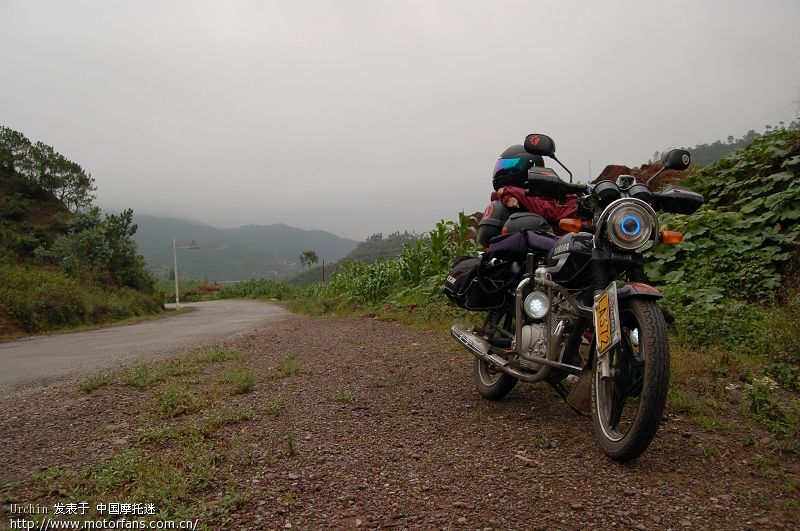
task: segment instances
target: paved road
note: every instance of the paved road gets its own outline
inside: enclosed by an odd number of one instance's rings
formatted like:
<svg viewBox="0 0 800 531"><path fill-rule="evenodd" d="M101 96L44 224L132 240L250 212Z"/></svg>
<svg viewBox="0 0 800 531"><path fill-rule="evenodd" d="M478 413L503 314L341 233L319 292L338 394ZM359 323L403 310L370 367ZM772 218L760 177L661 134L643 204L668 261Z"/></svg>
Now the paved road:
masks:
<svg viewBox="0 0 800 531"><path fill-rule="evenodd" d="M183 304L182 306L193 308L191 312L140 323L85 332L38 336L0 344L0 394L12 389L66 376L89 373L137 360L154 358L161 354L209 342L216 338L285 318L289 313L278 305L257 301L225 300Z"/></svg>

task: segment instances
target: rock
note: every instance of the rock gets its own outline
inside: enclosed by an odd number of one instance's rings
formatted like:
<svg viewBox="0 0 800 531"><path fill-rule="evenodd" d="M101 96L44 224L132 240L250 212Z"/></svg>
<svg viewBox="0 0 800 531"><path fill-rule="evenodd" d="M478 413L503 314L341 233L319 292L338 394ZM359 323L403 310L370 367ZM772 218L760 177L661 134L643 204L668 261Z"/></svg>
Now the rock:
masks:
<svg viewBox="0 0 800 531"><path fill-rule="evenodd" d="M622 492L626 496L633 496L635 495L635 491L632 489L626 489Z"/></svg>
<svg viewBox="0 0 800 531"><path fill-rule="evenodd" d="M583 505L582 504L578 502L575 502L571 504L571 508L574 510L579 511L581 511L585 509Z"/></svg>
<svg viewBox="0 0 800 531"><path fill-rule="evenodd" d="M457 501L455 502L453 502L453 507L458 508L467 508L467 504L465 502Z"/></svg>
<svg viewBox="0 0 800 531"><path fill-rule="evenodd" d="M294 473L289 473L288 475L288 479L293 480L293 481L296 480L300 479L300 476Z"/></svg>
<svg viewBox="0 0 800 531"><path fill-rule="evenodd" d="M467 523L467 519L465 517L461 517L456 521L461 524L463 525Z"/></svg>

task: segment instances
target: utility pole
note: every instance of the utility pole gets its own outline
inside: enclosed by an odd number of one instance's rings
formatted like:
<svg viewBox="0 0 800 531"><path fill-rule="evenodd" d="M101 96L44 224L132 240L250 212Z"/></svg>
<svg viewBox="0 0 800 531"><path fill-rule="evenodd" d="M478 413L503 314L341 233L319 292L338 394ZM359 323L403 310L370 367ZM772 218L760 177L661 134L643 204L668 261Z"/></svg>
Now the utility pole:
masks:
<svg viewBox="0 0 800 531"><path fill-rule="evenodd" d="M178 275L177 258L176 249L184 249L195 250L200 249L194 239L189 246L176 246L176 241L173 237L172 244L174 267L175 291L176 310L180 309L179 294L179 284Z"/></svg>

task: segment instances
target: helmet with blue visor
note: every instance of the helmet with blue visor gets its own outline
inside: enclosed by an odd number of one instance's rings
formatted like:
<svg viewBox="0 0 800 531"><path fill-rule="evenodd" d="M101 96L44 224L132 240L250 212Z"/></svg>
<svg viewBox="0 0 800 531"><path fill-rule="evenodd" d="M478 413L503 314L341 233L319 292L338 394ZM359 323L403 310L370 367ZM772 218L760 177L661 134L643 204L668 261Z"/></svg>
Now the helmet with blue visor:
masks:
<svg viewBox="0 0 800 531"><path fill-rule="evenodd" d="M528 170L534 166L544 166L544 159L540 156L527 153L522 145L515 145L506 149L495 163L492 182L493 186L495 190L505 186L516 186L521 187L526 183L528 176Z"/></svg>

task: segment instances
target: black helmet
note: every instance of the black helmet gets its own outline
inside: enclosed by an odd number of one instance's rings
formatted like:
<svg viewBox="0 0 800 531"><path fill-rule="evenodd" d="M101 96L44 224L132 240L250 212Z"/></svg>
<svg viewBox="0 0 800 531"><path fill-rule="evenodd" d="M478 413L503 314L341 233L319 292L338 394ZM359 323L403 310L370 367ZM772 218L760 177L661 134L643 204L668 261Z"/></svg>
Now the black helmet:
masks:
<svg viewBox="0 0 800 531"><path fill-rule="evenodd" d="M495 190L507 185L516 186L523 186L527 180L527 173L530 168L534 166L544 166L544 161L542 157L537 155L533 155L525 151L522 145L514 145L505 150L495 164L492 182Z"/></svg>

